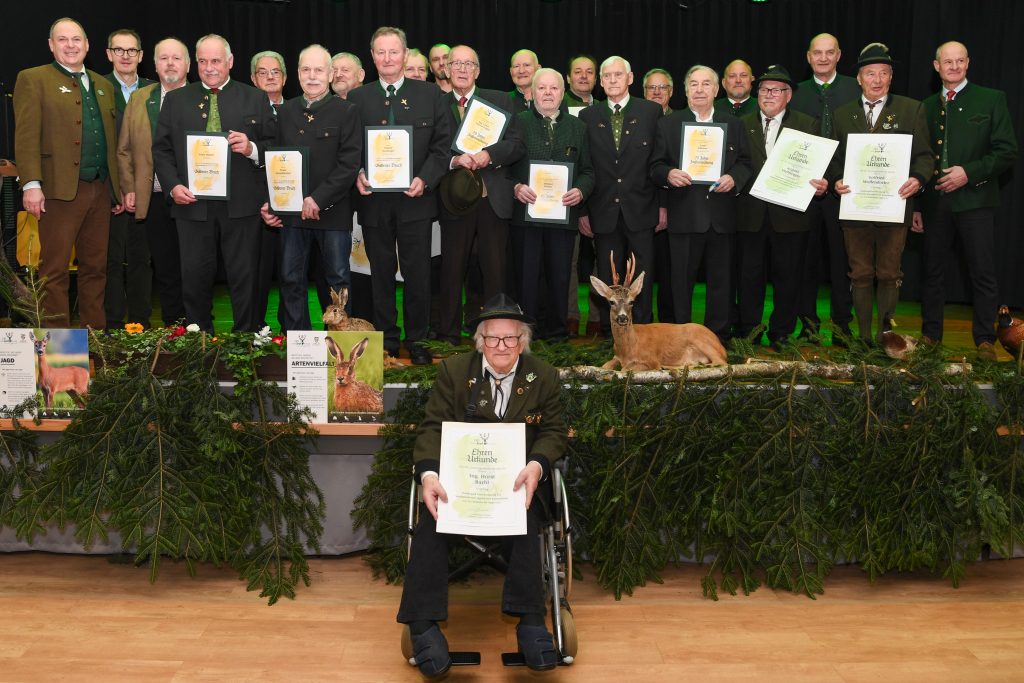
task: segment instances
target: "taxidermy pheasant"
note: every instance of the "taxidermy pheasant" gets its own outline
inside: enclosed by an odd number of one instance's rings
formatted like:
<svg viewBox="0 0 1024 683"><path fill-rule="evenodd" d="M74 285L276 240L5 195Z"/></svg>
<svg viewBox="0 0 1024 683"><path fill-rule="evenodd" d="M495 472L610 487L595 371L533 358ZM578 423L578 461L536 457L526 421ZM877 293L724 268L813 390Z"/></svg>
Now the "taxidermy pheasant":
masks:
<svg viewBox="0 0 1024 683"><path fill-rule="evenodd" d="M998 309L998 319L996 333L998 339L1003 347L1013 356L1017 357L1022 341L1024 341L1024 321L1011 315L1008 306L1004 305Z"/></svg>

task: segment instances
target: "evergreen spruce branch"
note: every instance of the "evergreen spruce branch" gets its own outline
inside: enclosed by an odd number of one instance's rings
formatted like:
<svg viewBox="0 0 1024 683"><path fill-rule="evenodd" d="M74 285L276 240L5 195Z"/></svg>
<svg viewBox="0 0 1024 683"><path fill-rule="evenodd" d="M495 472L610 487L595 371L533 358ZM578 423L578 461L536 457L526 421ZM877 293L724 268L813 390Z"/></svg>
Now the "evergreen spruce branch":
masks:
<svg viewBox="0 0 1024 683"><path fill-rule="evenodd" d="M20 495L32 488L42 475L37 464L39 450L38 439L35 433L23 426L17 416L23 414L27 406L19 406L12 410L12 430L0 433L0 528L7 526L15 528L24 521L18 518L18 502ZM34 405L34 399L30 402Z"/></svg>

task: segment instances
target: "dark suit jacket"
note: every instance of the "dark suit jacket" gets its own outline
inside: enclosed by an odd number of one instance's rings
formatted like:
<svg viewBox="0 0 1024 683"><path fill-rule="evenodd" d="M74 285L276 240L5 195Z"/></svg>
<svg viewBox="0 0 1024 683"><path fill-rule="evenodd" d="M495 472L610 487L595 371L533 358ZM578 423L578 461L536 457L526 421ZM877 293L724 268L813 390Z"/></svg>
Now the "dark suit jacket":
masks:
<svg viewBox="0 0 1024 683"><path fill-rule="evenodd" d="M968 82L948 108L944 107L944 94L935 93L923 100L936 164L933 177L921 199L926 211L930 208L937 196L934 186L941 174L942 145L946 145L948 167L959 165L963 167L968 177L968 184L948 195L948 200L955 212L985 207L994 207L1000 204L998 176L1012 166L1017 157L1017 143L1005 95L1002 91L986 88Z"/></svg>
<svg viewBox="0 0 1024 683"><path fill-rule="evenodd" d="M433 83L423 82L406 78L396 94L397 101L394 105L395 125L410 125L413 130L413 176L421 178L426 186L422 197L412 198L401 192L381 192L361 197L359 202L360 222L365 227L386 223L394 211L401 223L433 219L438 214L436 188L447 171L451 156L452 126L445 93ZM351 91L347 100L356 105L362 127L386 125L387 117L386 93L377 80Z"/></svg>
<svg viewBox="0 0 1024 683"><path fill-rule="evenodd" d="M15 118L15 152L21 186L30 181L40 181L45 198L66 201L75 200L79 185L80 146L82 137L82 105L78 81L51 63L21 71L18 75L13 95ZM116 110L112 90L100 74L87 69L91 88L95 93L103 124L107 148L107 161L113 195L119 196L119 186L116 147L118 139L116 129Z"/></svg>
<svg viewBox="0 0 1024 683"><path fill-rule="evenodd" d="M588 104L583 102L570 91L566 90L563 97L563 108L571 106L576 107L592 106L602 103L591 95L591 102Z"/></svg>
<svg viewBox="0 0 1024 683"><path fill-rule="evenodd" d="M472 97L480 99L510 115L510 120L500 141L486 148L491 158L491 165L478 172L487 190L487 198L496 216L506 221L512 218L514 200L512 188L511 166L521 158L525 152L525 147L517 116L510 113L506 94L500 91L475 88ZM446 96L454 136L462 122L458 112L458 96L453 92ZM441 210L442 219L450 218L442 203ZM451 158L460 154L456 151L451 151Z"/></svg>
<svg viewBox="0 0 1024 683"><path fill-rule="evenodd" d="M414 448L414 458L417 476L428 470L438 471L442 423L446 421L466 421L466 405L473 405L473 413L469 421L480 422L526 423L526 461L537 461L547 475L551 464L563 456L567 446L567 434L560 395L562 386L556 368L529 354L521 355L514 379L509 402L503 419L499 420L494 413L489 383L482 375L482 353L473 351L448 358L440 364Z"/></svg>
<svg viewBox="0 0 1024 683"><path fill-rule="evenodd" d="M922 103L910 98L890 94L875 120L874 130L869 130L860 97L836 110L833 121L833 137L840 142L829 169L830 185L843 174L846 152L846 139L849 134L904 134L913 136L911 155L910 176L918 179L924 185L932 176L935 163L929 140L924 107ZM915 202L907 200L904 225L909 226ZM857 227L870 226L875 223L856 221L844 221L845 226Z"/></svg>
<svg viewBox="0 0 1024 683"><path fill-rule="evenodd" d="M732 102L726 97L719 98L714 101L714 109L715 115L730 115L741 118L749 114L755 114L759 111L756 94L752 92L750 97L742 103L739 109L735 109Z"/></svg>
<svg viewBox="0 0 1024 683"><path fill-rule="evenodd" d="M731 175L735 184L735 190L727 193L708 193L709 186L703 184L677 188L668 184L668 174L671 169L680 167L680 148L683 123L696 121L692 110L687 108L673 112L659 122L654 157L650 173L653 182L668 192L668 230L672 233L703 233L713 228L717 233L734 233L736 228L736 196L751 178L750 156L747 139L740 120L730 115L713 114L713 123L727 123L726 153L723 163L723 175Z"/></svg>
<svg viewBox="0 0 1024 683"><path fill-rule="evenodd" d="M526 217L526 205L516 201L514 225L541 225L546 227L567 229L575 232L578 228L578 212L594 189L594 171L591 163L586 125L575 117L565 112L564 107L555 123L553 142L549 138L543 118L536 110L521 112L517 117L520 122L526 146L526 153L513 167L513 183L528 183L530 161L542 162L553 161L573 164L573 175L570 188L579 188L583 194L584 202L574 207L570 207L568 224L535 223Z"/></svg>
<svg viewBox="0 0 1024 683"><path fill-rule="evenodd" d="M532 109L532 101L528 104L524 96L517 88L513 88L512 90L505 93L512 115L517 115L524 111L528 111Z"/></svg>
<svg viewBox="0 0 1024 683"><path fill-rule="evenodd" d="M351 230L352 220L350 196L354 189L354 182L362 161L363 138L357 110L352 103L330 95L307 108L303 95L289 100L278 107L278 132L275 146L288 147L302 146L308 148L308 194L320 208L320 219L303 221L300 216L288 215L280 217L284 226L320 229L334 229Z"/></svg>
<svg viewBox="0 0 1024 683"><path fill-rule="evenodd" d="M103 77L113 86L113 93L117 110L119 114L123 113L126 107L128 102L124 97L121 88L121 84L116 77L115 72L111 72ZM138 78L138 87L133 93L157 82L140 76Z"/></svg>
<svg viewBox="0 0 1024 683"><path fill-rule="evenodd" d="M195 82L167 93L159 117L153 144L154 166L164 192L169 193L179 184L187 187L186 132L205 131L209 109L209 92L201 82ZM276 137L276 119L265 94L253 87L232 79L218 95L218 106L222 131L232 130L245 133L257 149L261 160L266 146ZM230 154L230 171L228 217L235 218L257 215L267 196L266 176L263 167L238 152ZM206 220L209 200L201 199L190 205L171 204L171 216L177 219L200 221Z"/></svg>
<svg viewBox="0 0 1024 683"><path fill-rule="evenodd" d="M767 159L762 121L759 108L755 113L742 117L741 121L746 131L751 159L751 175L738 199L737 212L737 230L743 232L756 232L760 230L767 214L774 232L802 232L810 229L810 221L807 213L761 200L750 195L749 192ZM788 107L783 117L780 133L787 128L814 135L820 135L818 120Z"/></svg>
<svg viewBox="0 0 1024 683"><path fill-rule="evenodd" d="M607 234L615 230L621 212L628 230L634 232L654 229L658 222L658 197L655 185L651 181L648 174L654 149L658 122L662 115L661 106L631 95L624 113L620 150L616 150L611 125L611 109L606 102L580 110L579 117L587 126L591 160L595 173L595 190L586 204L593 232Z"/></svg>

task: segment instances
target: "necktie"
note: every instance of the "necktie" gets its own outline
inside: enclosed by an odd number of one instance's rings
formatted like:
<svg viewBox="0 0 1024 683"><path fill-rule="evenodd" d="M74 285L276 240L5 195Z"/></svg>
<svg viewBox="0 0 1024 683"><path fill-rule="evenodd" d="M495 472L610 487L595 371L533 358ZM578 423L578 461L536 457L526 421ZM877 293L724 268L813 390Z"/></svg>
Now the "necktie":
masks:
<svg viewBox="0 0 1024 683"><path fill-rule="evenodd" d="M458 107L460 119L464 118L466 105L467 105L467 99L465 96L461 96L458 103Z"/></svg>
<svg viewBox="0 0 1024 683"><path fill-rule="evenodd" d="M874 129L874 114L873 110L882 100L876 100L876 101L868 103L867 124L869 129Z"/></svg>
<svg viewBox="0 0 1024 683"><path fill-rule="evenodd" d="M396 93L396 89L392 83L387 86L387 99L384 103L388 106L387 121L388 125L395 125L394 106L393 101Z"/></svg>
<svg viewBox="0 0 1024 683"><path fill-rule="evenodd" d="M88 88L84 79L84 72L74 72L70 75L77 80L79 84L83 91L87 91Z"/></svg>
<svg viewBox="0 0 1024 683"><path fill-rule="evenodd" d="M620 104L614 104L614 111L611 117L612 129L615 146L617 151L619 150L621 141L623 124L623 116Z"/></svg>
<svg viewBox="0 0 1024 683"><path fill-rule="evenodd" d="M211 88L209 91L209 98L210 110L207 123L206 132L221 132L221 122L219 114L218 100L219 88Z"/></svg>
<svg viewBox="0 0 1024 683"><path fill-rule="evenodd" d="M773 141L770 136L771 124L774 119L770 117L766 117L765 120L764 129L765 147L766 153L770 153L773 145Z"/></svg>
<svg viewBox="0 0 1024 683"><path fill-rule="evenodd" d="M544 117L544 121L545 127L547 133L549 144L553 146L554 140L554 119L550 117Z"/></svg>
<svg viewBox="0 0 1024 683"><path fill-rule="evenodd" d="M823 83L820 85L823 105L821 121L821 132L824 137L830 137L832 130L832 118L829 104L828 91L830 87L830 83Z"/></svg>
<svg viewBox="0 0 1024 683"><path fill-rule="evenodd" d="M942 146L941 157L941 162L942 168L949 168L948 151L948 138L950 123L950 117L948 113L950 109L949 105L954 99L956 95L956 90L948 90L946 94L946 101L943 107L942 114L944 119L942 124L943 138L940 142Z"/></svg>
<svg viewBox="0 0 1024 683"><path fill-rule="evenodd" d="M955 90L950 89L947 93L947 102L953 101L955 98L956 94L957 94Z"/></svg>
<svg viewBox="0 0 1024 683"><path fill-rule="evenodd" d="M732 105L734 112L738 111L742 107L742 103L738 102L733 102Z"/></svg>
<svg viewBox="0 0 1024 683"><path fill-rule="evenodd" d="M494 391L493 395L494 409L495 415L502 420L507 410L506 397L501 383L510 376L508 375L499 377L489 371L488 372L494 385Z"/></svg>

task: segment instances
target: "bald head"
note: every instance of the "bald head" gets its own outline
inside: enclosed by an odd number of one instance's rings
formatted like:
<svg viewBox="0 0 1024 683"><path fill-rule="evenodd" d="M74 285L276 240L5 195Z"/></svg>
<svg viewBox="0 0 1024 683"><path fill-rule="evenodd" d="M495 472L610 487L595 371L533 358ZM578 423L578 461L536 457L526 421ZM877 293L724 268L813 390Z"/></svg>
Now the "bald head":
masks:
<svg viewBox="0 0 1024 683"><path fill-rule="evenodd" d="M722 81L728 95L732 100L741 102L747 99L750 95L753 79L752 69L748 63L741 59L735 59L727 65L724 72Z"/></svg>
<svg viewBox="0 0 1024 683"><path fill-rule="evenodd" d="M185 84L190 65L190 59L187 46L181 41L175 38L165 38L157 43L153 49L155 70L164 89L170 90Z"/></svg>
<svg viewBox="0 0 1024 683"><path fill-rule="evenodd" d="M807 61L815 75L819 80L830 82L835 75L838 62L841 56L841 52L837 38L829 33L821 33L811 39L806 55Z"/></svg>
<svg viewBox="0 0 1024 683"><path fill-rule="evenodd" d="M939 75L946 90L954 90L966 79L969 62L967 47L958 41L950 41L938 46L933 66Z"/></svg>

